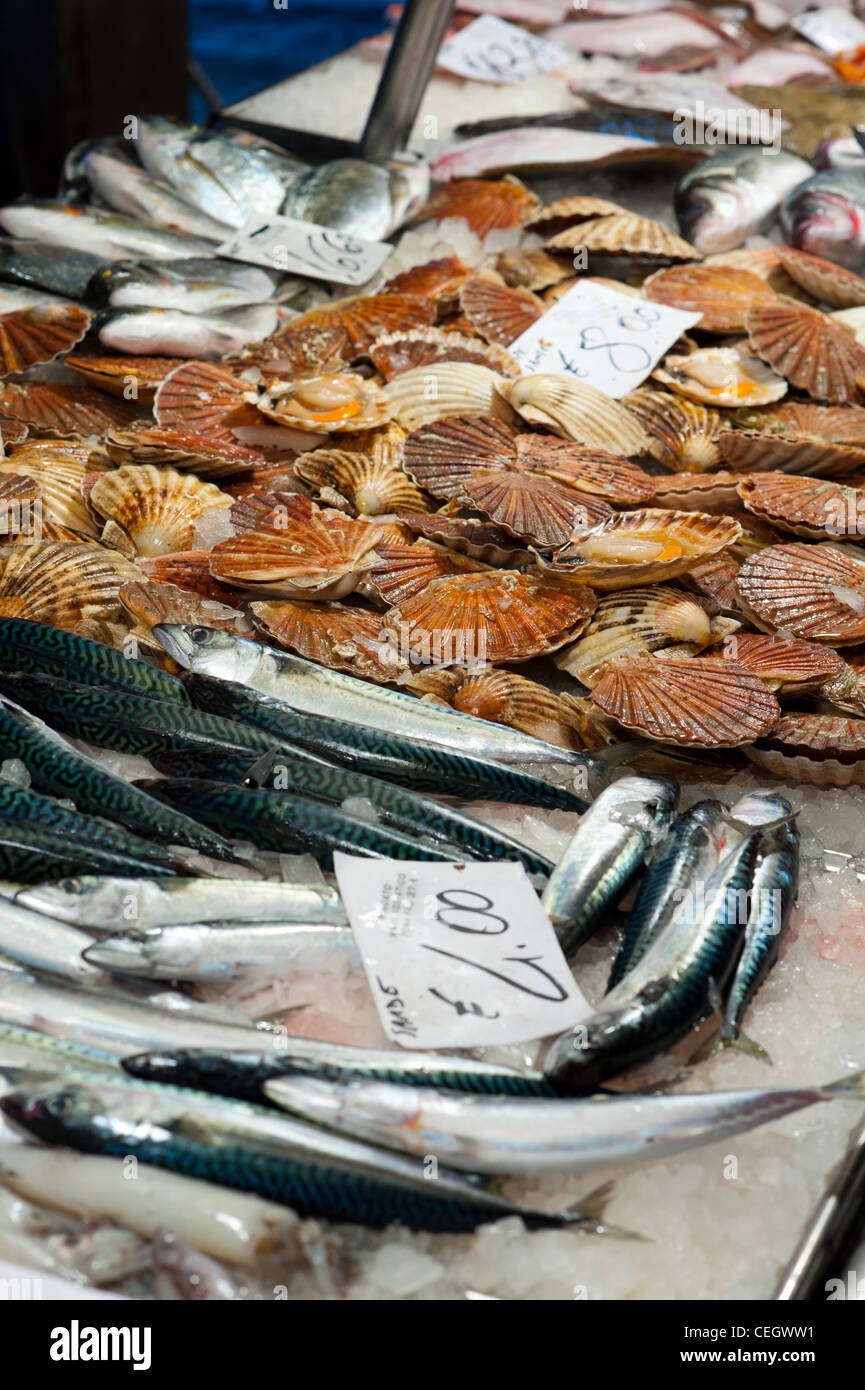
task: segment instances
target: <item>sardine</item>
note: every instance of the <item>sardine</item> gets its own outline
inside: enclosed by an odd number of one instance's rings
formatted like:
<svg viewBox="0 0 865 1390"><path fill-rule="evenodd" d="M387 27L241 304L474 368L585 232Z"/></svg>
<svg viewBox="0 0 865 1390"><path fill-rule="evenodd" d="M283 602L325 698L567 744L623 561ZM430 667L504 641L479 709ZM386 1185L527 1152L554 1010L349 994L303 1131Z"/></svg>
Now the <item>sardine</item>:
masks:
<svg viewBox="0 0 865 1390"><path fill-rule="evenodd" d="M222 923L159 926L106 936L96 944L87 938L82 953L89 966L113 973L153 980L211 982L231 979L250 967L265 967L277 974L288 975L302 960L304 952L317 948L354 952L354 938L349 927L296 924L237 924L227 921ZM0 904L0 950L4 945L2 908Z"/></svg>
<svg viewBox="0 0 865 1390"><path fill-rule="evenodd" d="M95 150L86 159L86 175L91 188L98 198L114 210L150 224L219 243L231 235L231 228L226 224L209 217L178 196L169 186L150 177L140 166Z"/></svg>
<svg viewBox="0 0 865 1390"><path fill-rule="evenodd" d="M192 358L201 360L216 359L270 336L279 326L279 310L275 304L263 303L224 311L221 317L190 313L175 309L145 307L113 308L98 315L93 325L102 344L120 353L140 356L159 355Z"/></svg>
<svg viewBox="0 0 865 1390"><path fill-rule="evenodd" d="M860 171L834 167L810 176L805 175L785 198L781 211L781 223L786 239L798 249L820 256L855 271L861 271L865 265L865 184Z"/></svg>
<svg viewBox="0 0 865 1390"><path fill-rule="evenodd" d="M263 303L271 299L274 293L277 277L264 268L218 258L189 258L170 262L124 261L106 263L90 282L88 294L114 308L145 307L177 310L192 314L219 314L227 310L249 304Z"/></svg>
<svg viewBox="0 0 865 1390"><path fill-rule="evenodd" d="M37 241L2 239L0 243L0 280L78 300L88 298L91 282L111 263L103 257Z"/></svg>
<svg viewBox="0 0 865 1390"><path fill-rule="evenodd" d="M663 837L675 813L679 790L675 782L663 776L625 776L602 792L581 819L578 828L548 882L541 900L567 957L571 956L598 928L632 882L652 850Z"/></svg>
<svg viewBox="0 0 865 1390"><path fill-rule="evenodd" d="M23 673L40 673L54 675L88 685L104 686L156 696L186 704L192 702L179 678L144 662L128 657L123 652L49 625L23 619L0 617L0 669Z"/></svg>
<svg viewBox="0 0 865 1390"><path fill-rule="evenodd" d="M282 180L253 151L242 149L218 133L157 116L139 118L136 148L143 165L152 176L168 184L187 201L210 217L233 228L241 228L257 217L270 217L280 210L286 191Z"/></svg>
<svg viewBox="0 0 865 1390"><path fill-rule="evenodd" d="M0 224L12 237L33 240L87 252L110 259L144 258L155 260L168 260L208 255L212 248L212 243L182 233L147 225L119 213L90 206L85 208L57 200L23 199L0 208Z"/></svg>
<svg viewBox="0 0 865 1390"><path fill-rule="evenodd" d="M772 224L784 199L813 172L807 161L785 150L773 150L769 147L748 145L720 151L683 176L675 191L674 206L681 234L704 254L721 253L740 246L751 236L764 231Z"/></svg>

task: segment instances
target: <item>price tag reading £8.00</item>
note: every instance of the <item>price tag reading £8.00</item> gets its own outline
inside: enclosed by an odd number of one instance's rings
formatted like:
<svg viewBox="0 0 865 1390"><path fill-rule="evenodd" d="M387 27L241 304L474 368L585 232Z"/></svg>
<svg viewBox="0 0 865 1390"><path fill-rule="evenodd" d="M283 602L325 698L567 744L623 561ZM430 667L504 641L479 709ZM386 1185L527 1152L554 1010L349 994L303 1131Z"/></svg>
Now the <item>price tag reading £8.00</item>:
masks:
<svg viewBox="0 0 865 1390"><path fill-rule="evenodd" d="M591 282L580 282L507 348L527 374L567 372L613 398L622 398L641 383L681 334L699 321L701 315L622 293Z"/></svg>
<svg viewBox="0 0 865 1390"><path fill-rule="evenodd" d="M520 864L488 863L447 864L356 857L337 852L334 856L337 881L384 1028L390 1040L407 1048L447 1048L524 1041L562 1032L589 1015L591 1009L575 984L552 927Z"/></svg>
<svg viewBox="0 0 865 1390"><path fill-rule="evenodd" d="M508 23L492 15L485 15L468 24L442 45L436 63L457 75L482 81L502 83L518 83L529 77L565 67L571 63L572 57L564 48L529 33L516 25Z"/></svg>
<svg viewBox="0 0 865 1390"><path fill-rule="evenodd" d="M264 222L251 222L215 250L215 255L249 262L293 274L299 274L347 285L362 285L376 273L392 249L387 243L367 241L320 225L276 215Z"/></svg>

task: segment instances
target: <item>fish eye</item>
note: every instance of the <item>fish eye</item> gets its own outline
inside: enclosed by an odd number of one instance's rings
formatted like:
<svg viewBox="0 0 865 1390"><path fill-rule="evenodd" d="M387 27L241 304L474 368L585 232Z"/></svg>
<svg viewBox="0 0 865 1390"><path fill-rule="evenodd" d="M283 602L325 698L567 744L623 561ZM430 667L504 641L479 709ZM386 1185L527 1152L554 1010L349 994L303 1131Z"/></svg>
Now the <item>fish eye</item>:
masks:
<svg viewBox="0 0 865 1390"><path fill-rule="evenodd" d="M209 639L210 635L210 629L203 627L193 627L190 634L193 641L200 643Z"/></svg>

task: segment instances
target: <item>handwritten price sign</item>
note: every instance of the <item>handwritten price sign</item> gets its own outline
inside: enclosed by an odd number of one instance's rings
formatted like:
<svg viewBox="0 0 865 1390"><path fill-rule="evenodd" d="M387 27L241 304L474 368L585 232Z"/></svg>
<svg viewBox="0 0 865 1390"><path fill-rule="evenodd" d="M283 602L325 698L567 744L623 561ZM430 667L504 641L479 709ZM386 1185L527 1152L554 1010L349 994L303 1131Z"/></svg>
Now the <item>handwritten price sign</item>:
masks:
<svg viewBox="0 0 865 1390"><path fill-rule="evenodd" d="M558 45L533 35L492 15L477 19L459 31L442 45L438 57L438 65L460 76L482 81L500 83L518 83L529 77L568 66L572 60L567 51Z"/></svg>
<svg viewBox="0 0 865 1390"><path fill-rule="evenodd" d="M265 222L252 222L216 249L216 255L258 264L277 270L350 285L362 285L380 268L392 248L386 243L366 241L329 228L287 217L276 216Z"/></svg>
<svg viewBox="0 0 865 1390"><path fill-rule="evenodd" d="M408 1048L452 1048L536 1039L563 1031L590 1014L590 1008L575 984L552 927L522 867L516 864L431 864L363 858L337 853L334 857L338 883L383 1027L392 1041Z"/></svg>
<svg viewBox="0 0 865 1390"><path fill-rule="evenodd" d="M599 284L581 281L508 348L527 373L567 372L614 398L620 398L641 384L680 335L699 321L700 314L683 311L615 291Z"/></svg>

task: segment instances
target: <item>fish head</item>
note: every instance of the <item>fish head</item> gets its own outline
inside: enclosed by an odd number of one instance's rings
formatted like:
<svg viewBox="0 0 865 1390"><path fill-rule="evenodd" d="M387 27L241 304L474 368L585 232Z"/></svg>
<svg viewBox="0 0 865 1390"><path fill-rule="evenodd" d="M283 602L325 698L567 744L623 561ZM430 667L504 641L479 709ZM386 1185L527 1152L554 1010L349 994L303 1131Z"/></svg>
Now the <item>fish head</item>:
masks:
<svg viewBox="0 0 865 1390"><path fill-rule="evenodd" d="M335 1082L313 1076L293 1076L266 1081L263 1088L268 1098L284 1109L315 1123L359 1133L368 1133L370 1128L409 1129L417 1125L422 1105L421 1089L370 1080Z"/></svg>
<svg viewBox="0 0 865 1390"><path fill-rule="evenodd" d="M94 1115L99 1108L96 1097L86 1091L84 1087L74 1085L60 1086L56 1081L48 1085L21 1089L0 1097L0 1108L4 1117L20 1129L47 1142L56 1141L73 1121Z"/></svg>
<svg viewBox="0 0 865 1390"><path fill-rule="evenodd" d="M747 197L745 188L733 178L719 174L703 176L687 185L683 182L676 191L674 206L680 230L683 236L703 254L719 254L740 246L746 235Z"/></svg>
<svg viewBox="0 0 865 1390"><path fill-rule="evenodd" d="M834 185L827 182L809 181L809 185L793 191L783 208L782 219L789 240L798 249L853 267L858 267L862 259L862 246L865 235L865 199L851 193L840 184Z"/></svg>
<svg viewBox="0 0 865 1390"><path fill-rule="evenodd" d="M263 648L255 642L235 637L223 631L189 624L156 624L153 630L161 645L176 662L187 670L245 684L258 668Z"/></svg>

